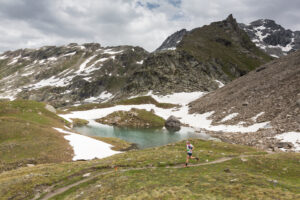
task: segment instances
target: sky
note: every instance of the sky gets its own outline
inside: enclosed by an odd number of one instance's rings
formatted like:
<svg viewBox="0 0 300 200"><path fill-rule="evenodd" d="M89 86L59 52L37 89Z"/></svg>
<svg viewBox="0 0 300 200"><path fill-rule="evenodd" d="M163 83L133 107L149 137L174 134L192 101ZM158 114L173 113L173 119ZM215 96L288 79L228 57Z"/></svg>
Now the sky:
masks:
<svg viewBox="0 0 300 200"><path fill-rule="evenodd" d="M80 44L90 42L96 42L104 46L129 45L140 46L149 51L153 51L171 34L183 28L189 29L188 30L208 24L214 21L219 21L225 19L231 12L238 22L248 23L258 19L272 19L284 27L293 30L300 30L300 0L0 0L0 52L22 48L36 48L47 45L64 45L75 42Z"/></svg>

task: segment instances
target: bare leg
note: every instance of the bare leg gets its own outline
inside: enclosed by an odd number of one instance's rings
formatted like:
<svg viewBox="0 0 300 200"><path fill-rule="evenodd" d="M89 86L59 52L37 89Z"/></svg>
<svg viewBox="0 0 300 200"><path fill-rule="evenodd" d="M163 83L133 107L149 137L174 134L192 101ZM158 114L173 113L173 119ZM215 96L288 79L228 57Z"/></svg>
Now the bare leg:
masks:
<svg viewBox="0 0 300 200"><path fill-rule="evenodd" d="M185 166L186 168L187 166L188 165L190 156L188 154L187 156Z"/></svg>

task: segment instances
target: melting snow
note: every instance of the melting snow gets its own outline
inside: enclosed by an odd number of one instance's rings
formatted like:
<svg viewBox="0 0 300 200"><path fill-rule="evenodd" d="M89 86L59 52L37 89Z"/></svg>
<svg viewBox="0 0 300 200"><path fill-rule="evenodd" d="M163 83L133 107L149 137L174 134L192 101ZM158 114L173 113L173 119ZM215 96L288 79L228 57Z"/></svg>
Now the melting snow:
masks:
<svg viewBox="0 0 300 200"><path fill-rule="evenodd" d="M61 87L63 87L69 85L71 80L72 80L74 76L71 76L63 78L56 78L53 76L47 79L42 80L34 84L33 84L26 86L26 88L30 88L37 89L48 86Z"/></svg>
<svg viewBox="0 0 300 200"><path fill-rule="evenodd" d="M98 100L98 103L101 99L101 101L106 100L106 101L110 99L110 98L114 96L110 93L106 91L103 91L99 96L91 97L87 99L83 100L86 102L93 103L93 102L97 102Z"/></svg>
<svg viewBox="0 0 300 200"><path fill-rule="evenodd" d="M274 137L284 142L291 142L294 146L294 150L296 151L300 151L300 132L285 132L287 133L283 133L279 135L277 135Z"/></svg>
<svg viewBox="0 0 300 200"><path fill-rule="evenodd" d="M18 59L22 56L20 55L14 58L13 59L10 63L6 64L8 65L12 65L18 62Z"/></svg>
<svg viewBox="0 0 300 200"><path fill-rule="evenodd" d="M188 103L197 99L205 93L201 92L186 93L175 93L171 95L163 96L152 95L157 101L162 102L173 103L182 105L182 107L178 109L176 108L167 109L159 108L154 105L150 104L138 105L118 105L113 107L100 109L96 109L84 111L79 111L64 115L59 115L69 121L72 118L82 118L91 121L100 118L104 117L116 111L128 111L132 108L145 109L149 111L152 109L154 110L156 114L166 119L171 115L180 118L181 122L185 124L188 124L196 129L201 128L208 130L214 131L233 132L242 132L240 133L249 132L255 132L261 128L267 128L269 122L258 123L247 127L238 124L236 125L222 125L212 126L212 121L208 118L215 112L213 111L202 114L189 114L189 110Z"/></svg>
<svg viewBox="0 0 300 200"><path fill-rule="evenodd" d="M270 54L270 56L277 58L278 58L280 57L274 54Z"/></svg>
<svg viewBox="0 0 300 200"><path fill-rule="evenodd" d="M3 59L9 58L5 55L1 56L0 55L0 60L5 60Z"/></svg>
<svg viewBox="0 0 300 200"><path fill-rule="evenodd" d="M143 64L144 60L142 60L140 61L135 62L138 64Z"/></svg>
<svg viewBox="0 0 300 200"><path fill-rule="evenodd" d="M96 158L103 158L111 156L115 154L122 153L117 151L111 150L112 145L103 142L83 135L78 134L58 128L53 128L56 130L62 133L67 134L64 138L69 141L70 145L73 147L74 153L75 154L73 158L74 162L76 160L90 160Z"/></svg>
<svg viewBox="0 0 300 200"><path fill-rule="evenodd" d="M252 120L256 122L257 118L263 115L265 112L261 112L259 113L255 116L251 118Z"/></svg>
<svg viewBox="0 0 300 200"><path fill-rule="evenodd" d="M115 54L119 54L123 52L123 50L118 51L114 51L111 49L106 49L106 51L105 49L103 53L105 54L109 54L114 55Z"/></svg>
<svg viewBox="0 0 300 200"><path fill-rule="evenodd" d="M234 113L230 114L222 119L220 122L224 122L232 119L239 115L239 113Z"/></svg>
<svg viewBox="0 0 300 200"><path fill-rule="evenodd" d="M72 56L76 54L76 51L62 55L62 57Z"/></svg>
<svg viewBox="0 0 300 200"><path fill-rule="evenodd" d="M96 57L96 55L94 55L92 56L87 59L80 65L79 70L76 71L75 74L82 74L80 73L84 72L86 66L92 59Z"/></svg>
<svg viewBox="0 0 300 200"><path fill-rule="evenodd" d="M221 81L217 80L214 81L218 84L219 88L222 88L224 85Z"/></svg>

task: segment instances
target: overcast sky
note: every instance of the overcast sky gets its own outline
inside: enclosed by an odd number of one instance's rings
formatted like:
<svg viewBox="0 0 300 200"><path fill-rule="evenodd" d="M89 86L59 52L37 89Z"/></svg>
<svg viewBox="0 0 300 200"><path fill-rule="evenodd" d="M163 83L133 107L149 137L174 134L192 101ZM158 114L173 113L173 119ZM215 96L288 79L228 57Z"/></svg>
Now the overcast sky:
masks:
<svg viewBox="0 0 300 200"><path fill-rule="evenodd" d="M78 43L93 42L99 43L103 46L112 45L129 45L140 46L151 52L160 45L166 37L174 32L183 28L190 29L224 19L231 13L239 22L248 23L254 20L262 18L274 19L279 24L286 28L294 30L300 30L300 0L0 0L0 52L22 48L33 48L48 45L62 45L74 42Z"/></svg>

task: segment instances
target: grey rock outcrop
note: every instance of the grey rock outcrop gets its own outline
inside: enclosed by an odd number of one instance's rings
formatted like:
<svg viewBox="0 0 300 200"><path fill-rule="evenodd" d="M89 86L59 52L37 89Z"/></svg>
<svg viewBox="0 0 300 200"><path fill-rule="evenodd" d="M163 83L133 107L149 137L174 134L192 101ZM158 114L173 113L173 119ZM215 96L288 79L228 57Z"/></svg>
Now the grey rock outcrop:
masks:
<svg viewBox="0 0 300 200"><path fill-rule="evenodd" d="M181 123L175 116L171 116L166 120L165 125L166 129L172 132L175 132L180 130L181 128Z"/></svg>
<svg viewBox="0 0 300 200"><path fill-rule="evenodd" d="M188 32L186 29L182 29L182 30L176 32L171 35L164 41L160 47L156 49L156 51L160 51L165 50L176 48L176 47L180 42L185 34L189 33Z"/></svg>

